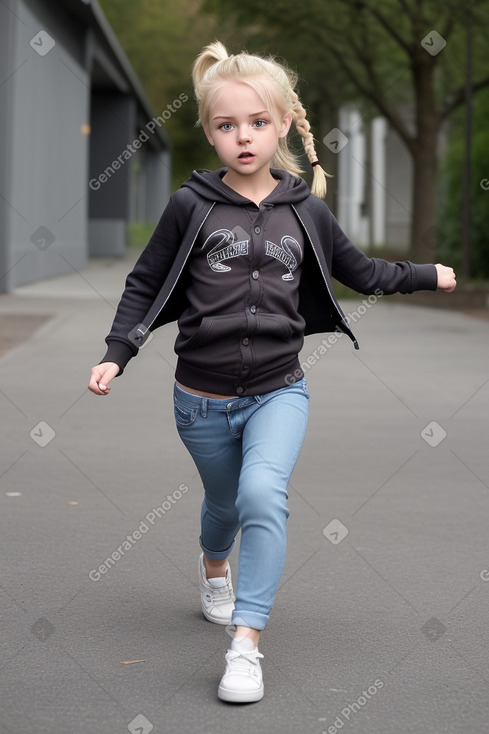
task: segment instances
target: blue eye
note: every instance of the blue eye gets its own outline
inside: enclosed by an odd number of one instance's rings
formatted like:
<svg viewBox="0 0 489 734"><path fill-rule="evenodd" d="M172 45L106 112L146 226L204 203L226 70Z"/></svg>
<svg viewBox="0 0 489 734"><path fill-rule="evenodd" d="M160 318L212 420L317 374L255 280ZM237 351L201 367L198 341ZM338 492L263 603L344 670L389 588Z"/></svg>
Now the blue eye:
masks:
<svg viewBox="0 0 489 734"><path fill-rule="evenodd" d="M219 129L221 129L225 131L230 131L232 128L233 127L231 123L224 123L219 126Z"/></svg>
<svg viewBox="0 0 489 734"><path fill-rule="evenodd" d="M260 128L266 126L267 122L264 120L256 120L254 124L255 126Z"/></svg>

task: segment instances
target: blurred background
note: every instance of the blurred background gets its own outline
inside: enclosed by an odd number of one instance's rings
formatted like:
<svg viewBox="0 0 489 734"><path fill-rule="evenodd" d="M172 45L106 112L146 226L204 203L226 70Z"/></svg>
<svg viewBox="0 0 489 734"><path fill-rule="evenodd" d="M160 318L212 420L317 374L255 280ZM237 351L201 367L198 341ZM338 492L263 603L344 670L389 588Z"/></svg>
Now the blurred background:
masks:
<svg viewBox="0 0 489 734"><path fill-rule="evenodd" d="M327 202L352 240L369 254L425 262L442 261L454 266L465 290L480 293L486 306L489 280L489 124L489 0L325 0L230 3L218 0L6 0L0 7L0 293L26 283L84 267L90 257L122 256L128 248L145 244L170 195L195 169L221 166L196 123L196 109L190 78L192 62L205 44L219 38L232 54L245 50L282 57L299 75L299 92L308 113L322 166L331 174ZM292 147L300 151L300 141L292 136ZM305 180L310 180L309 167L304 160Z"/></svg>

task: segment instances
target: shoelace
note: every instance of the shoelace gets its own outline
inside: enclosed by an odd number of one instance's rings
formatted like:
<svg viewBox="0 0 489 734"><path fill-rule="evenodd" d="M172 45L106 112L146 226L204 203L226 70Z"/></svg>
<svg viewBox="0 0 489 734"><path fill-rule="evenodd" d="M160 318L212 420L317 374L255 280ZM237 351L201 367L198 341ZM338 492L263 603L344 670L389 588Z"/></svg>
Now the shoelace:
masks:
<svg viewBox="0 0 489 734"><path fill-rule="evenodd" d="M232 668L232 672L239 672L248 673L250 669L250 665L255 666L258 664L258 660L265 656L257 651L242 652L231 650L226 653L226 660Z"/></svg>
<svg viewBox="0 0 489 734"><path fill-rule="evenodd" d="M206 595L211 597L211 601L216 605L228 603L232 600L232 594L228 582L224 585L219 587L211 587L206 593Z"/></svg>

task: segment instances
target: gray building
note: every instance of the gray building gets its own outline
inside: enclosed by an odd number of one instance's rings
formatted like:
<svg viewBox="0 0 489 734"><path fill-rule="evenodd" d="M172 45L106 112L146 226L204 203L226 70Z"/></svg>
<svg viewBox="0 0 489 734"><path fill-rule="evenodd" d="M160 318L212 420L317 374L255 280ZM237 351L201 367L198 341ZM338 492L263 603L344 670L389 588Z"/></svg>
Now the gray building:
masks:
<svg viewBox="0 0 489 734"><path fill-rule="evenodd" d="M366 123L359 108L354 104L342 107L339 112L339 125L329 137L338 141L338 145L329 149L338 154L338 199L337 214L340 224L355 244L363 248L387 246L400 252L408 250L411 224L413 167L411 158L404 143L385 118L378 116ZM403 119L409 122L409 111L403 109Z"/></svg>
<svg viewBox="0 0 489 734"><path fill-rule="evenodd" d="M8 292L22 284L83 268L91 256L122 255L125 249L128 223L132 221L156 222L170 193L170 144L164 128L165 114L155 114L137 77L96 0L7 0L0 4L0 292Z"/></svg>

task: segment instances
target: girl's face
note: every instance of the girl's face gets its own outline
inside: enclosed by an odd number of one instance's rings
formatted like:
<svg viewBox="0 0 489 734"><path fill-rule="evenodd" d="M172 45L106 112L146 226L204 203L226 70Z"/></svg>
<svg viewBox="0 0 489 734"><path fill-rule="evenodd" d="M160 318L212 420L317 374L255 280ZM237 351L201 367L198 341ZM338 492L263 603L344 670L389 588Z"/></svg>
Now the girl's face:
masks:
<svg viewBox="0 0 489 734"><path fill-rule="evenodd" d="M280 119L267 110L264 102L254 89L244 82L226 82L215 93L209 109L208 123L203 126L210 144L215 147L217 155L230 172L244 176L252 176L269 169L271 160L277 149L279 140L286 136L291 125L292 115L287 115Z"/></svg>

